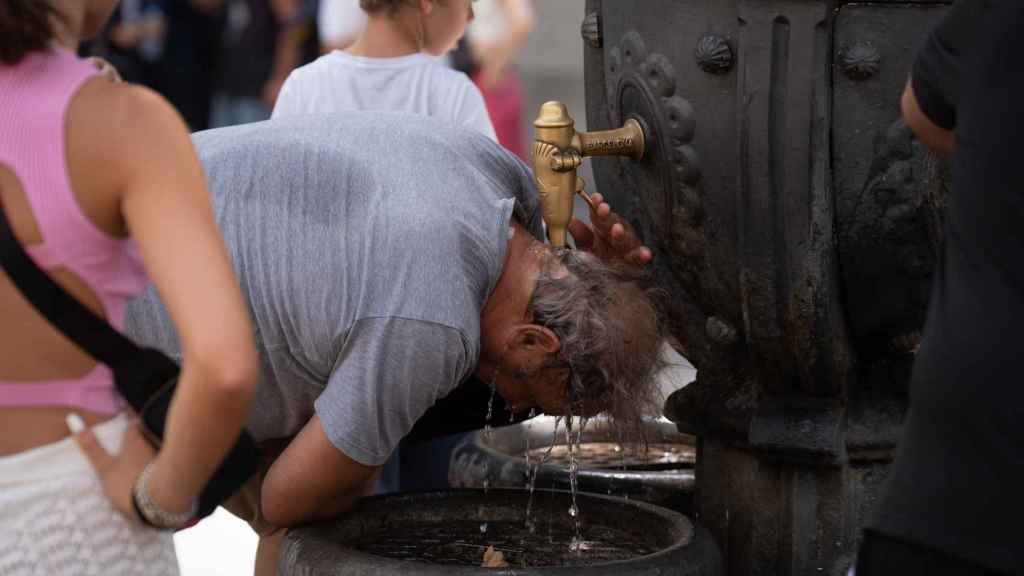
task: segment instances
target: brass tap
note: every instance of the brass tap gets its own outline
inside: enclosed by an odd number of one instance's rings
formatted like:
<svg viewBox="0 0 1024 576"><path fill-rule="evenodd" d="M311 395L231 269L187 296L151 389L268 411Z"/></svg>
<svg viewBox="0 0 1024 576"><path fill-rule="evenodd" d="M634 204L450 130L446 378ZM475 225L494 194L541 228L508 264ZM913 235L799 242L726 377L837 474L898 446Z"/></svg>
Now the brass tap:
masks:
<svg viewBox="0 0 1024 576"><path fill-rule="evenodd" d="M578 133L574 121L563 102L549 101L541 106L539 115L535 122L535 140L533 148L533 161L534 175L542 205L543 217L547 227L549 240L552 245L562 247L566 245L566 232L573 215L573 197L576 192L589 200L576 173L584 157L615 155L629 156L636 160L642 159L645 151L645 137L641 125L635 119L628 119L620 129L587 133Z"/></svg>

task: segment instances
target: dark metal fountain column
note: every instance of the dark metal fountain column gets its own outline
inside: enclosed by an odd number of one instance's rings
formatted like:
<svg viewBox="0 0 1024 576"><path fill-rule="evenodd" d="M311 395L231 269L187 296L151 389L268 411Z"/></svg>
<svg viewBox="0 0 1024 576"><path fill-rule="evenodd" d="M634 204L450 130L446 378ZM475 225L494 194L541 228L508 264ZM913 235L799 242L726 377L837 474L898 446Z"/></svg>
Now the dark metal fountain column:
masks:
<svg viewBox="0 0 1024 576"><path fill-rule="evenodd" d="M584 24L589 128L607 130L635 117L645 129L648 153L640 164L622 159L594 160L596 187L635 223L656 253L658 276L672 292L671 322L681 348L699 369L697 383L670 398L665 411L683 430L700 436L696 519L714 533L732 575L844 574L893 454L938 245L946 175L899 120L899 96L910 69L915 48L946 7L942 1L852 3L821 0L588 0Z"/></svg>

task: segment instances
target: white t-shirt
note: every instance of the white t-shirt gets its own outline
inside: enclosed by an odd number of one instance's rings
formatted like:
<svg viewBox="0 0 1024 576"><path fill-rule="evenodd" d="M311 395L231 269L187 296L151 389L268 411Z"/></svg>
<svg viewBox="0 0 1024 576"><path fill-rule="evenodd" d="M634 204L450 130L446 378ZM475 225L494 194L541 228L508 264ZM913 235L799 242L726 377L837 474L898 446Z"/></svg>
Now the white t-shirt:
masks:
<svg viewBox="0 0 1024 576"><path fill-rule="evenodd" d="M448 68L437 58L421 53L395 58L370 58L354 56L342 51L334 51L292 72L284 84L273 113L274 118L311 114L333 114L350 111L394 111L434 117L453 125L477 131L497 141L496 135L480 91L465 74Z"/></svg>

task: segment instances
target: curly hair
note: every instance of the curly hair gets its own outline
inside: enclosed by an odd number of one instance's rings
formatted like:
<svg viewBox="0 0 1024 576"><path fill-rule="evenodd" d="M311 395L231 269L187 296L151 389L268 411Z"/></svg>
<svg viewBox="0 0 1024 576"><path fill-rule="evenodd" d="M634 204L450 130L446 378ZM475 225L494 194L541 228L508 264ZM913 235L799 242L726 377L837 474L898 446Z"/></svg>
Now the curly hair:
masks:
<svg viewBox="0 0 1024 576"><path fill-rule="evenodd" d="M568 367L571 374L567 400L569 407L595 405L604 410L621 433L641 432L644 416L661 412L661 398L655 377L666 365L661 349L667 330L660 312L663 293L653 285L648 274L632 266L605 263L588 253L566 249L556 249L544 264L529 303L534 322L553 331L560 340L559 353L544 368ZM557 264L563 265L568 274L559 276Z"/></svg>

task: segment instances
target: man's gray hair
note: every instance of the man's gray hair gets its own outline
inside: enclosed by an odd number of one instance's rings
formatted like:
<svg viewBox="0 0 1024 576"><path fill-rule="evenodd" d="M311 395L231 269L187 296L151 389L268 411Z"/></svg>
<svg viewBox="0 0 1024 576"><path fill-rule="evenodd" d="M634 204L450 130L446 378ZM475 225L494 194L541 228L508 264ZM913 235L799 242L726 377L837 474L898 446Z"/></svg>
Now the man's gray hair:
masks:
<svg viewBox="0 0 1024 576"><path fill-rule="evenodd" d="M534 323L549 328L559 337L561 346L556 358L548 367L568 367L571 373L568 403L572 412L579 413L579 406L598 406L609 415L621 432L640 431L643 416L661 412L660 395L654 376L666 365L660 350L666 334L660 311L661 292L652 286L649 275L634 266L604 263L590 253L557 248L543 265L529 304ZM569 274L561 276L558 264L563 265Z"/></svg>

